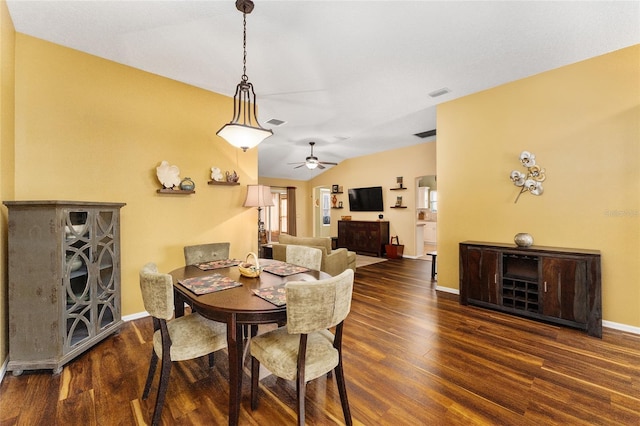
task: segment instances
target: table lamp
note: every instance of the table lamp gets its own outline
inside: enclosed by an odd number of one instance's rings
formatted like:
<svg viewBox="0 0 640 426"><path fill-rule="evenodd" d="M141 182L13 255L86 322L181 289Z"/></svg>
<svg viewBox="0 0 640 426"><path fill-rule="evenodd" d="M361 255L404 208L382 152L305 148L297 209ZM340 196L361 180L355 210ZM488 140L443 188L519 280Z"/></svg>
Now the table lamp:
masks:
<svg viewBox="0 0 640 426"><path fill-rule="evenodd" d="M261 216L261 211L263 207L274 206L273 199L271 193L271 189L269 186L261 185L248 185L246 198L243 205L245 207L257 207L258 211L258 249L260 252L260 246L267 243L266 234Z"/></svg>

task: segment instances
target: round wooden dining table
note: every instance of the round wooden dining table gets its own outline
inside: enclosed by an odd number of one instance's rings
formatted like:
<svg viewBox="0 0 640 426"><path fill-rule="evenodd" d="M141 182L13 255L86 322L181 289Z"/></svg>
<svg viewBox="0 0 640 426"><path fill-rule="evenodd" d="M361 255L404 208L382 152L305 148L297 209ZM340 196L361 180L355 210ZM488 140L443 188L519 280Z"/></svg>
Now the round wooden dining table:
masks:
<svg viewBox="0 0 640 426"><path fill-rule="evenodd" d="M243 365L243 343L244 339L243 326L286 322L286 306L277 306L255 295L253 289L272 287L291 281L312 281L329 278L330 275L324 272L312 270L287 276L279 276L263 270L257 278L248 278L240 275L238 267L234 266L212 270L203 270L196 266L192 265L175 269L169 273L173 277L175 312L176 317L184 315L185 302L201 315L209 319L226 323L229 364L229 425L238 425L242 385ZM210 275L216 273L228 277L241 284L240 286L206 294L198 295L181 285L180 281L185 279ZM260 265L264 266L273 261L261 258Z"/></svg>

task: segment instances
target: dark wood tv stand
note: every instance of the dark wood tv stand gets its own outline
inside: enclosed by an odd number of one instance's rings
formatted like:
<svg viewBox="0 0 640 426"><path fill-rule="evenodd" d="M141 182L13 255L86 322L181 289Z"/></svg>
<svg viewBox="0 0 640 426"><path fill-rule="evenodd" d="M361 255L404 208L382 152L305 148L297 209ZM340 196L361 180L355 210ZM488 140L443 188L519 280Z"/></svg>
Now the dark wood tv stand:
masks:
<svg viewBox="0 0 640 426"><path fill-rule="evenodd" d="M382 258L385 245L389 243L389 221L368 221L342 220L338 222L338 247L343 247L361 254L372 254Z"/></svg>
<svg viewBox="0 0 640 426"><path fill-rule="evenodd" d="M460 258L460 303L464 305L470 304L535 319L585 330L591 336L602 337L602 313L600 252L594 250L574 249L534 246L523 248L508 244L466 241L459 244Z"/></svg>

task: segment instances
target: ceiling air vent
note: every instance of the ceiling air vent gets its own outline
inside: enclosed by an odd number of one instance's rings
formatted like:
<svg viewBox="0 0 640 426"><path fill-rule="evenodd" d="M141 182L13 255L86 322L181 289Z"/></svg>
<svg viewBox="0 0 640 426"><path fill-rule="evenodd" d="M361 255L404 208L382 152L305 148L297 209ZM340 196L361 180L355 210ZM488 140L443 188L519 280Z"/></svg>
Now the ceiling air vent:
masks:
<svg viewBox="0 0 640 426"><path fill-rule="evenodd" d="M436 129L432 129L434 130L431 130L414 134L416 136L420 138L424 138L431 137L436 135Z"/></svg>
<svg viewBox="0 0 640 426"><path fill-rule="evenodd" d="M431 97L436 97L441 96L450 92L451 90L447 88L442 88L437 90L436 90L428 94Z"/></svg>
<svg viewBox="0 0 640 426"><path fill-rule="evenodd" d="M286 123L285 121L273 118L267 121L266 120L266 124L269 124L273 126L280 126Z"/></svg>

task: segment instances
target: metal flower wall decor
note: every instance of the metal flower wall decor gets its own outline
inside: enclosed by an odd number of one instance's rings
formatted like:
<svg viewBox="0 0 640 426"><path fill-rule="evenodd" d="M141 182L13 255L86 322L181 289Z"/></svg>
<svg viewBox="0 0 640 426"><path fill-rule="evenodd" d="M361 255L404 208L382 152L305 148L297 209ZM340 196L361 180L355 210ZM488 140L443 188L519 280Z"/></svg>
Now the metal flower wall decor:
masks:
<svg viewBox="0 0 640 426"><path fill-rule="evenodd" d="M545 170L538 165L536 163L534 154L524 150L520 155L520 161L527 169L526 173L515 170L511 171L510 178L515 186L522 187L514 202L516 204L521 194L527 191L536 196L543 194L543 189L542 182L546 179Z"/></svg>

